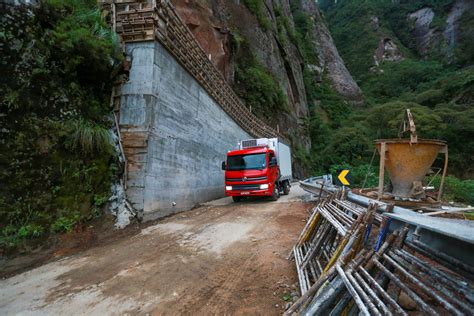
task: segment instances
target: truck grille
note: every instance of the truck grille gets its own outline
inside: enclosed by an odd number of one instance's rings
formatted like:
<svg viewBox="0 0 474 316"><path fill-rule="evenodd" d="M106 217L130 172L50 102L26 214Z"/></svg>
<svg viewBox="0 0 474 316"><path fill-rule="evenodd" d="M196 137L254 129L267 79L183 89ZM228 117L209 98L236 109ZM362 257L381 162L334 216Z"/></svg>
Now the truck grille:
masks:
<svg viewBox="0 0 474 316"><path fill-rule="evenodd" d="M247 177L246 179L242 178L226 178L226 182L241 182L258 181L262 181L267 180L267 177L265 176L261 177Z"/></svg>
<svg viewBox="0 0 474 316"><path fill-rule="evenodd" d="M260 186L258 185L233 185L232 188L233 191L237 191L254 190L259 190L260 188Z"/></svg>

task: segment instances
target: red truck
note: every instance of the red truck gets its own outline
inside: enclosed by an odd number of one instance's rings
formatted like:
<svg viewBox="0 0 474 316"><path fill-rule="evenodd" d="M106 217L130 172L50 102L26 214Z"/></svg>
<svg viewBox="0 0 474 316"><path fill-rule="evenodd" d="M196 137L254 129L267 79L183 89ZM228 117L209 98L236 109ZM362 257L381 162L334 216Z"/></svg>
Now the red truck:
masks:
<svg viewBox="0 0 474 316"><path fill-rule="evenodd" d="M249 196L270 196L273 200L277 200L281 194L288 194L290 190L292 177L291 158L291 151L289 146L281 141L277 138L261 138L257 139L244 140L239 143L239 149L227 152L227 161L222 162L222 169L225 170L225 196L231 196L236 203L243 198Z"/></svg>

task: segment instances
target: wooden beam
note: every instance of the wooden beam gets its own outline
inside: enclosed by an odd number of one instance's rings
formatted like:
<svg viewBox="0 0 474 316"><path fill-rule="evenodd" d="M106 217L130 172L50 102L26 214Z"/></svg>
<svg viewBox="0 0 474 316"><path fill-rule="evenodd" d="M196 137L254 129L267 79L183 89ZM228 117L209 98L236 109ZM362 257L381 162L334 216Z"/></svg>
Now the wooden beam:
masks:
<svg viewBox="0 0 474 316"><path fill-rule="evenodd" d="M378 200L381 200L383 196L384 182L384 173L386 154L386 144L387 143L383 142L380 145L380 157L379 172L379 176L378 195Z"/></svg>

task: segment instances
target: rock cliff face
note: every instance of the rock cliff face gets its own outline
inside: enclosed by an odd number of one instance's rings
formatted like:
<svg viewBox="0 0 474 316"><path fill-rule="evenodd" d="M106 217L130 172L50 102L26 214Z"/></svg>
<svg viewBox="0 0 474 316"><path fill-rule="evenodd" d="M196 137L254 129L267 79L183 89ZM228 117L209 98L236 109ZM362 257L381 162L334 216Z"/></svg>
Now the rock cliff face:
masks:
<svg viewBox="0 0 474 316"><path fill-rule="evenodd" d="M362 95L361 91L344 64L335 45L332 37L325 22L324 22L319 9L313 0L303 0L298 3L302 10L306 12L310 15L312 22L311 39L316 47L321 69L325 70L333 85L337 92L339 93L347 99L354 102L360 103L362 100Z"/></svg>
<svg viewBox="0 0 474 316"><path fill-rule="evenodd" d="M408 18L413 24L412 33L416 41L416 48L419 55L425 58L434 53L446 56L449 60L453 60L454 54L454 49L458 46L459 38L460 19L465 13L474 11L474 2L470 0L455 0L446 14L440 18L430 7L424 7L409 14ZM444 23L441 25L434 25L435 16Z"/></svg>
<svg viewBox="0 0 474 316"><path fill-rule="evenodd" d="M246 48L271 75L283 91L287 101L288 110L276 114L276 119L268 121L308 151L310 147L310 141L307 132L303 127L309 116L309 108L303 74L304 67L311 67L325 73L330 80L334 89L349 101L361 102L361 91L345 67L318 9L312 0L295 1L296 5L311 17L312 38L319 61L318 65L305 65L300 49L292 36L295 25L289 0L266 0L251 7L254 1L222 0L172 0L180 16L189 27L205 51L230 84L235 84L235 73L238 66L236 44L244 40L247 44Z"/></svg>

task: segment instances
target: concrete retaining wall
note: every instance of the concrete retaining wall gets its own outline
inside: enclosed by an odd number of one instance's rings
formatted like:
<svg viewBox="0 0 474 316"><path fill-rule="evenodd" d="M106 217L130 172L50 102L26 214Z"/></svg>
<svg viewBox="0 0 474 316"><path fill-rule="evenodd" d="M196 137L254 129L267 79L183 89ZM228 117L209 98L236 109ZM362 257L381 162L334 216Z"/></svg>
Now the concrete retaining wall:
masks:
<svg viewBox="0 0 474 316"><path fill-rule="evenodd" d="M142 211L144 220L159 218L178 211L188 210L198 203L224 196L224 174L221 168L221 163L225 158L227 151L235 148L239 139L253 138L236 124L207 93L165 49L160 43L156 42L126 43L127 54L133 58L129 81L121 87L121 100L120 123L124 149L128 163L127 196L136 209Z"/></svg>

